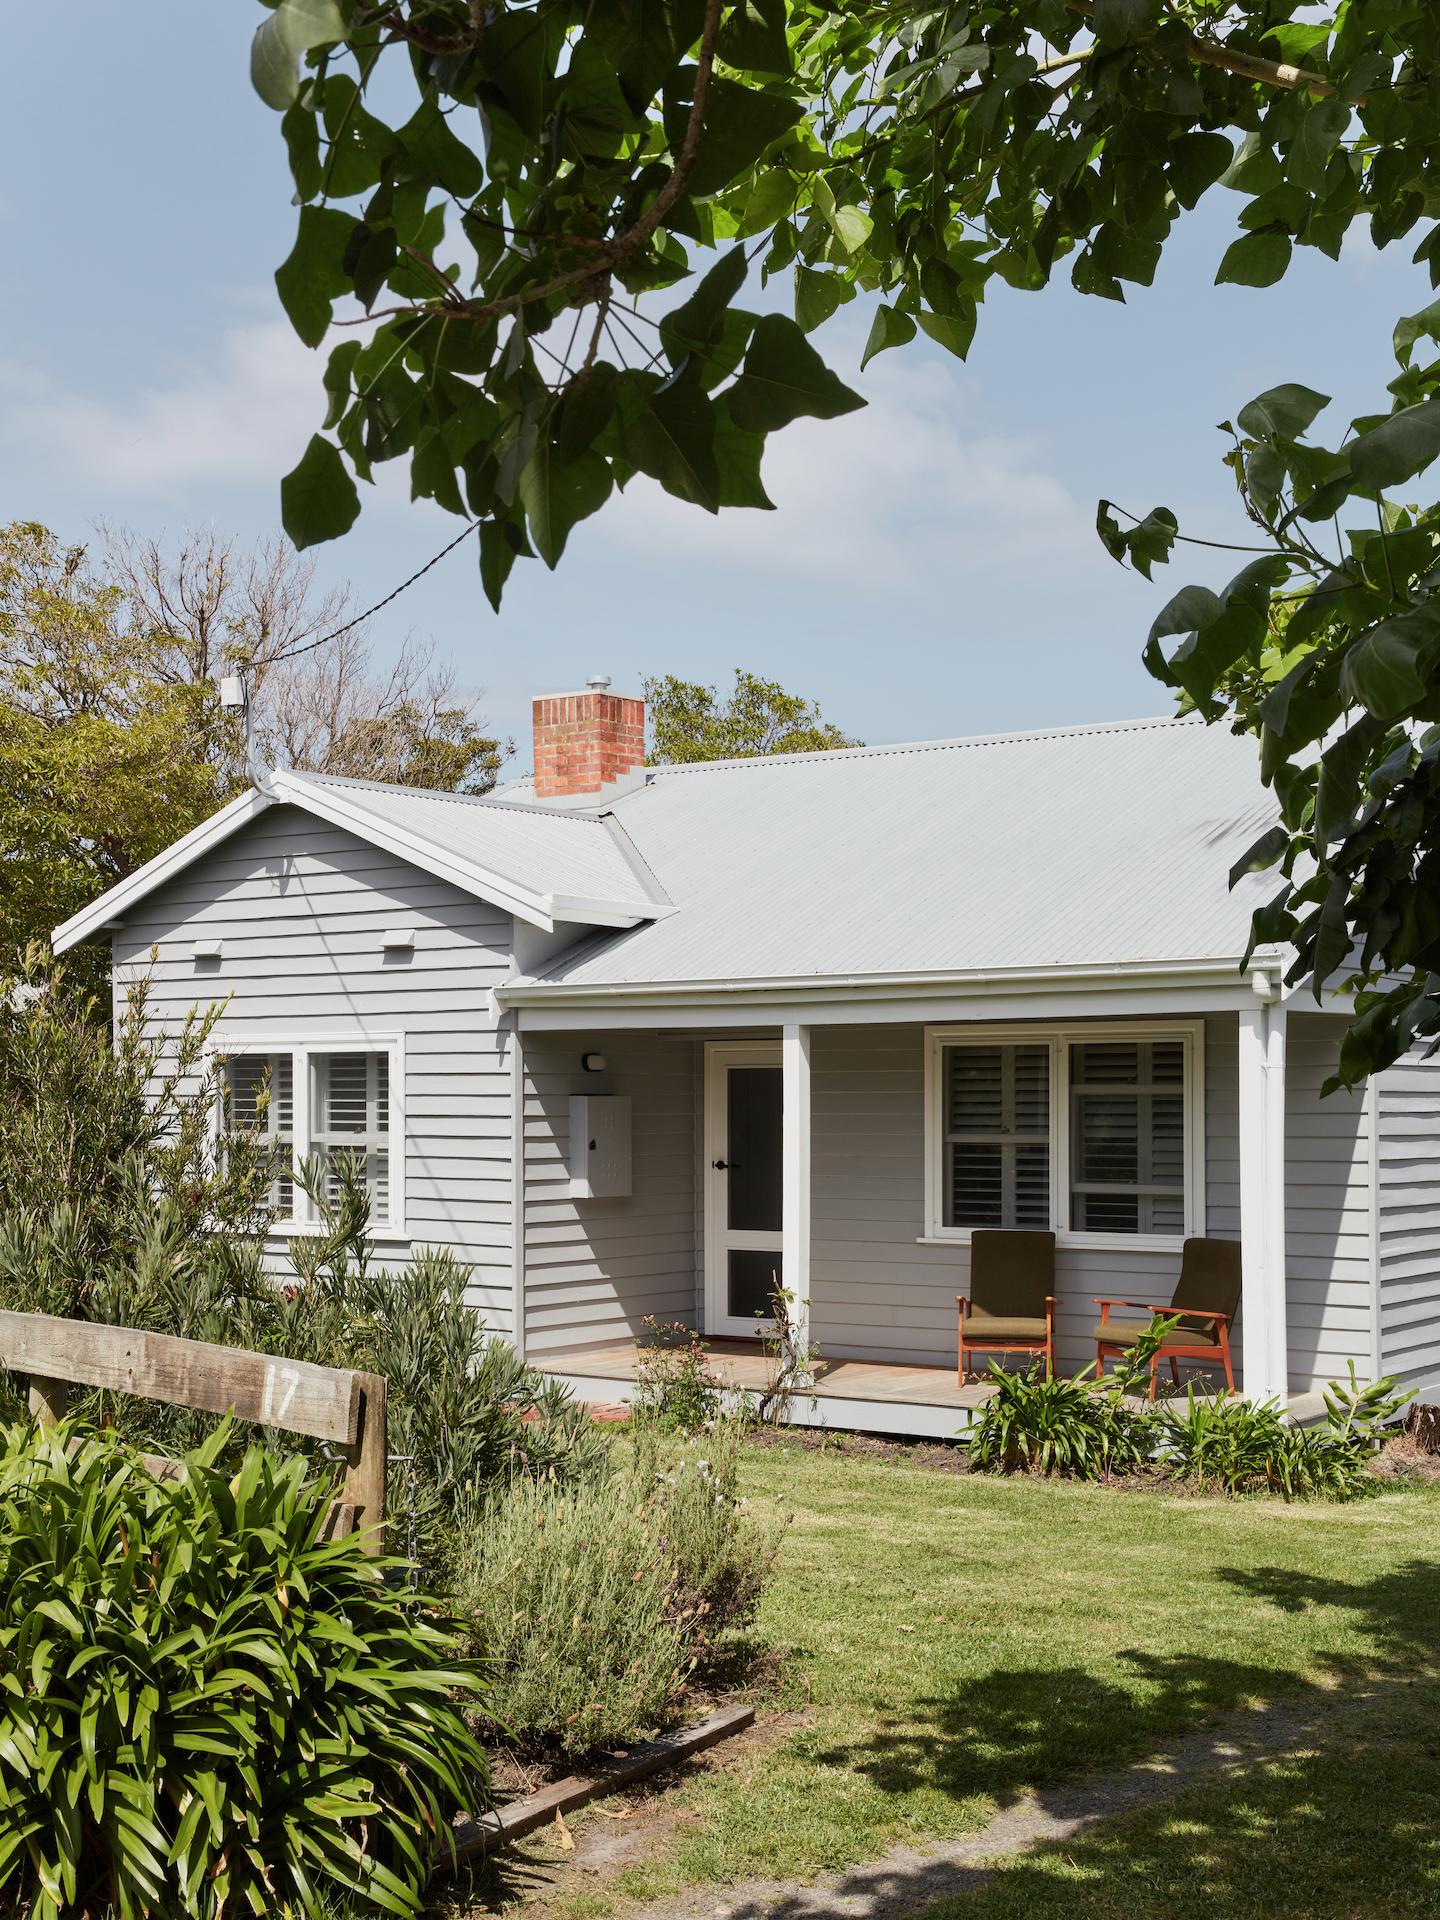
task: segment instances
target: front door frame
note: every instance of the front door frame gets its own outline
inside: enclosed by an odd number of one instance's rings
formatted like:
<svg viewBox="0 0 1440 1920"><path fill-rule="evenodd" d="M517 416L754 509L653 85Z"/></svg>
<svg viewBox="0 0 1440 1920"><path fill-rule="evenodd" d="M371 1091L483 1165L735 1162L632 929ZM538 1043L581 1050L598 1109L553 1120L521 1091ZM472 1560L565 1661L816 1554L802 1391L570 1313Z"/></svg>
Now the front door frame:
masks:
<svg viewBox="0 0 1440 1920"><path fill-rule="evenodd" d="M727 1157L728 1121L728 1070L732 1067L772 1067L783 1073L782 1045L779 1040L707 1041L705 1048L703 1228L704 1253L703 1300L704 1332L710 1335L762 1335L772 1330L773 1322L752 1317L741 1321L728 1314L728 1252L731 1246L783 1253L783 1233L732 1231L726 1226L728 1191L726 1172L715 1169L714 1161Z"/></svg>

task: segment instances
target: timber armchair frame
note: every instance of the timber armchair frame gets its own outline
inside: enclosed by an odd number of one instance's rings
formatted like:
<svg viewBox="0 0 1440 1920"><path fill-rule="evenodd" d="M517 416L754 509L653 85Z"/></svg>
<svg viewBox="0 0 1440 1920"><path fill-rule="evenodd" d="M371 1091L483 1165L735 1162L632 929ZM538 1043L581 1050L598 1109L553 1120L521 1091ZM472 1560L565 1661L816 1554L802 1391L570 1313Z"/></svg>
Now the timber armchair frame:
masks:
<svg viewBox="0 0 1440 1920"><path fill-rule="evenodd" d="M1108 1356L1120 1356L1134 1346L1156 1318L1180 1318L1161 1343L1151 1361L1148 1398L1155 1400L1160 1361L1168 1361L1172 1382L1179 1387L1179 1360L1220 1361L1228 1393L1236 1392L1228 1332L1238 1310L1241 1285L1240 1246L1236 1242L1195 1237L1184 1242L1179 1280L1171 1303L1164 1307L1127 1298L1095 1297L1101 1318L1094 1330L1097 1378ZM1143 1320L1111 1320L1111 1308L1121 1307L1144 1316ZM1206 1297L1210 1304L1188 1304Z"/></svg>
<svg viewBox="0 0 1440 1920"><path fill-rule="evenodd" d="M1024 1230L976 1229L971 1236L971 1293L957 1295L958 1384L965 1386L970 1355L980 1352L1022 1352L1044 1357L1047 1377L1054 1377L1055 1365L1054 1233Z"/></svg>

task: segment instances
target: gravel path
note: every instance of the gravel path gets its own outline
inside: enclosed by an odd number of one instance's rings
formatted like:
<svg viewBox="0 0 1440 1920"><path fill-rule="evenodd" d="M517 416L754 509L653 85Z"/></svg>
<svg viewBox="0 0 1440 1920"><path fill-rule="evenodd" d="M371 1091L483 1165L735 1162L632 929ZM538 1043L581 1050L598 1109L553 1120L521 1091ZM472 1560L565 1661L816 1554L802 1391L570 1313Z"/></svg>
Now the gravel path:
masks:
<svg viewBox="0 0 1440 1920"><path fill-rule="evenodd" d="M933 1901L982 1887L999 1859L1079 1836L1101 1822L1148 1807L1173 1795L1194 1780L1242 1770L1260 1759L1320 1744L1333 1733L1336 1719L1366 1705L1374 1696L1372 1689L1352 1688L1343 1696L1317 1701L1312 1694L1299 1705L1274 1705L1234 1715L1138 1765L1027 1796L998 1812L984 1829L929 1848L897 1847L875 1862L808 1883L757 1882L730 1888L695 1889L673 1899L630 1911L625 1920L907 1920Z"/></svg>

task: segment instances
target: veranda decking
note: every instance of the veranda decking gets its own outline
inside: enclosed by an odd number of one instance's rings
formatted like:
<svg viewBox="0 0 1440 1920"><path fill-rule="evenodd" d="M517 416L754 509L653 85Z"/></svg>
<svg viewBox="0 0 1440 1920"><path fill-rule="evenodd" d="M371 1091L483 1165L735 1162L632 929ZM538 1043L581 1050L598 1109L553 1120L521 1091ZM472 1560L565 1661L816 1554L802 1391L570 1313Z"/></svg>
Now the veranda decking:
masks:
<svg viewBox="0 0 1440 1920"><path fill-rule="evenodd" d="M952 1438L961 1435L995 1389L988 1379L958 1385L954 1366L923 1366L842 1359L820 1359L813 1387L795 1394L788 1413L793 1424L930 1438ZM632 1342L613 1342L579 1347L537 1358L542 1371L565 1381L579 1397L595 1402L627 1399L645 1349ZM736 1388L763 1392L773 1378L773 1364L756 1341L716 1337L705 1341L711 1373ZM1294 1396L1288 1404L1293 1419L1312 1420L1324 1411L1319 1393ZM1198 1390L1211 1384L1199 1369L1183 1368L1182 1381L1193 1378Z"/></svg>

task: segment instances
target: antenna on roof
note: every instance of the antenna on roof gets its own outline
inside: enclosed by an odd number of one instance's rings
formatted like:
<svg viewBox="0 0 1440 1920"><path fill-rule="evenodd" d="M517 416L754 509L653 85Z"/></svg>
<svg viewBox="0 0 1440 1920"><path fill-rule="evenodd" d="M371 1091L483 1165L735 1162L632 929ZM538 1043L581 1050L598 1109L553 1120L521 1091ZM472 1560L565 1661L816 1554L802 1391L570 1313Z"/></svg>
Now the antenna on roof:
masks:
<svg viewBox="0 0 1440 1920"><path fill-rule="evenodd" d="M256 746L253 711L248 680L243 671L221 677L218 689L219 703L223 713L243 715L243 725L245 770L254 785L261 785L269 770L260 764Z"/></svg>

